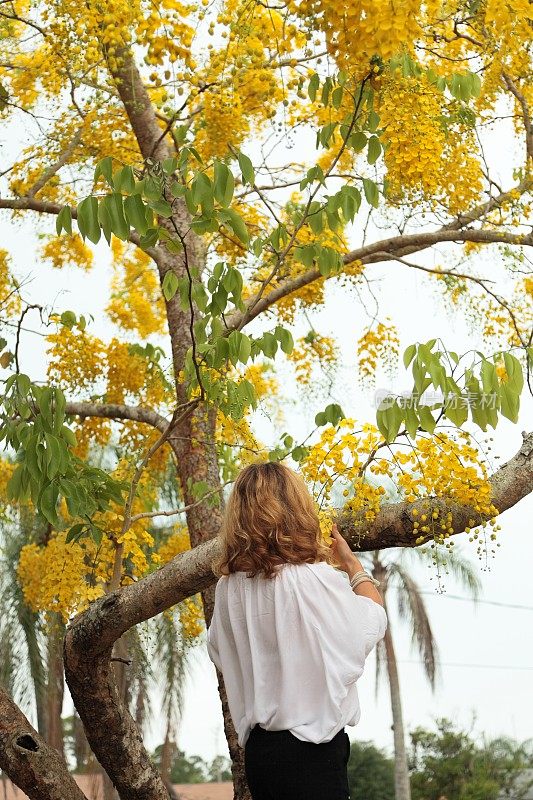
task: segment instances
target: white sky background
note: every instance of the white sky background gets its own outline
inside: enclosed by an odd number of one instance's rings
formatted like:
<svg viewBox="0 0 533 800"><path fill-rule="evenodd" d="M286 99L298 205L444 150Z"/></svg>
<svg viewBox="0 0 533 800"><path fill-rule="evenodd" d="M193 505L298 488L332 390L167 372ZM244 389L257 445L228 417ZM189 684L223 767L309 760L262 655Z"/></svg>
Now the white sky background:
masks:
<svg viewBox="0 0 533 800"><path fill-rule="evenodd" d="M436 716L446 716L468 728L476 718L474 731L492 736L503 734L522 739L532 736L533 698L533 595L531 584L533 546L531 524L533 501L531 496L501 517L496 558L489 561L488 572L465 534L455 537L456 548L469 554L483 583L482 599L529 606L528 611L455 600L436 592L434 567L412 570L422 590L434 593L425 597L443 665L436 692L432 694L422 673L418 654L410 649L409 637L397 618L392 591L389 599L391 628L397 649L406 729L431 725ZM46 229L34 214L14 223L4 211L0 217L0 244L13 253L18 278L32 278L25 295L35 301L95 316L89 332L109 340L114 331L103 312L108 299L111 273L107 244L99 244L93 272L71 269L57 272L42 264L37 254L39 232ZM401 350L410 343L440 336L448 348L461 352L473 347L484 348L458 313L450 317L439 300L433 283L418 273L394 262L366 268L379 295L379 320L390 316L401 332ZM374 419L372 391L364 391L357 382L355 344L369 320L355 293L329 285L325 307L311 317L319 333L336 335L342 349L342 362L333 391L333 399L341 404L346 414L365 421ZM178 740L184 751L209 759L219 753L227 753L214 670L201 643L191 657L191 672L186 691L186 703ZM374 694L374 654L368 658L366 671L358 684L362 711L361 723L348 731L352 739L371 740L392 753L391 711L385 675L376 701ZM286 393L284 430L306 437L315 415L329 400L304 398L288 374L281 385ZM502 122L494 132L485 132L486 157L505 186L511 185L510 168L521 156L509 125ZM521 442L520 430L532 430L533 404L525 394L519 425L502 421L494 432L494 452L502 456L500 463L515 453ZM39 335L23 333L21 368L37 380L45 377L44 340ZM12 154L28 144L13 126L1 143L3 169ZM393 380L379 375L376 388L409 389L408 375L401 369ZM281 431L259 416L258 430L274 446ZM313 142L305 138L296 138L298 158L313 157ZM162 740L162 730L155 723L146 742L150 748ZM295 149L275 152L277 164L295 158ZM443 261L430 253L412 259L427 265ZM488 273L494 253L487 249L480 260L480 275L486 262ZM445 584L448 594L465 594L447 577ZM26 316L25 327L39 329L35 312ZM306 321L298 324L298 335L306 334ZM454 246L441 246L439 254L451 253ZM361 240L355 231L351 240L355 247ZM243 148L253 157L253 149Z"/></svg>

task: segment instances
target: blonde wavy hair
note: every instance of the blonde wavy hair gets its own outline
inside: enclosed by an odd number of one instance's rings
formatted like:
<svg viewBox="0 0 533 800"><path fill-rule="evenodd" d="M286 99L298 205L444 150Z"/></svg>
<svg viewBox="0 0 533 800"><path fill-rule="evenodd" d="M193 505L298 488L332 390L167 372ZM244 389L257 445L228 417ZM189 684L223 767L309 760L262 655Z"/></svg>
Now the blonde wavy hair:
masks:
<svg viewBox="0 0 533 800"><path fill-rule="evenodd" d="M221 555L213 562L213 569L217 577L244 570L250 578L261 573L266 578L272 578L281 564L289 563L296 564L322 561L333 562L331 550L322 538L317 511L303 478L281 463L270 462L253 464L243 469L236 479L226 507L221 533Z"/></svg>

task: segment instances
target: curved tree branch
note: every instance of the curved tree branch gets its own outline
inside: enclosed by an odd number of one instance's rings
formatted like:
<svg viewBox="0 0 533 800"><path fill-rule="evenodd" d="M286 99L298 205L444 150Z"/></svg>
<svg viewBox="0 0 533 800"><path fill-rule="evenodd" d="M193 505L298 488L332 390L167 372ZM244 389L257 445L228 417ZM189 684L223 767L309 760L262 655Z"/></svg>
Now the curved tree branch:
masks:
<svg viewBox="0 0 533 800"><path fill-rule="evenodd" d="M153 427L162 432L165 431L169 423L167 419L154 410L140 406L131 406L120 404L114 404L67 401L65 409L66 414L83 418L95 417L119 420L130 420L144 423Z"/></svg>
<svg viewBox="0 0 533 800"><path fill-rule="evenodd" d="M352 251L344 256L343 260L345 267L359 260L363 264L377 263L383 260L383 252L390 254L388 260L396 255L403 256L424 250L440 242L463 242L496 243L533 246L533 234L522 235L508 233L504 231L473 229L448 226L435 231L410 234L403 234L378 241ZM325 277L314 267L292 279L284 282L256 301L253 295L248 304L248 308L243 312L231 315L228 319L226 332L241 328L283 298L315 281Z"/></svg>

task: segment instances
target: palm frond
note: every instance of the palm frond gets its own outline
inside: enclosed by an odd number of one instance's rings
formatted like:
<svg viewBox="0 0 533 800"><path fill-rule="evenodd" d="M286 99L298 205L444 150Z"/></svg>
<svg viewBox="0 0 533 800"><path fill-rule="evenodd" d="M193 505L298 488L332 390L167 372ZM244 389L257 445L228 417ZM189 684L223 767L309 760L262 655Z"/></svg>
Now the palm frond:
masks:
<svg viewBox="0 0 533 800"><path fill-rule="evenodd" d="M476 572L476 565L455 547L447 550L445 554L436 549L430 551L424 547L404 548L400 557L403 562L407 559L416 562L422 562L425 566L430 558L436 558L440 564L460 586L464 590L470 595L475 602L479 599L482 587L482 583Z"/></svg>
<svg viewBox="0 0 533 800"><path fill-rule="evenodd" d="M398 577L398 595L397 599L399 616L409 624L411 631L411 640L417 647L422 659L425 673L434 691L438 668L437 644L433 634L427 611L418 585L398 561L389 565L388 570L390 576Z"/></svg>
<svg viewBox="0 0 533 800"><path fill-rule="evenodd" d="M187 674L187 649L182 635L178 609L172 609L154 620L155 634L155 656L161 668L160 675L163 682L163 708L167 729L171 734L175 736L183 711L185 678Z"/></svg>

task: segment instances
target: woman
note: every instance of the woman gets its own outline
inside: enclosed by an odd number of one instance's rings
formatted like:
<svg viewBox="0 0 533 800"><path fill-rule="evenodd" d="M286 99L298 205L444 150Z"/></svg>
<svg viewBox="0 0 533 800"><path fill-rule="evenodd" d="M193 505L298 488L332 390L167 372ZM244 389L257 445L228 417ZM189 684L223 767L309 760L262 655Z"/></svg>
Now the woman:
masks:
<svg viewBox="0 0 533 800"><path fill-rule="evenodd" d="M331 548L322 540L315 506L302 478L280 463L265 463L248 466L237 477L227 506L221 537L221 555L213 567L220 578L216 586L214 613L208 632L208 653L224 677L231 716L241 745L245 750L245 772L253 800L349 800L347 765L351 743L343 726L356 724L361 716L356 684L363 671L366 656L386 632L387 619L376 581L363 570L360 563L334 525Z"/></svg>

